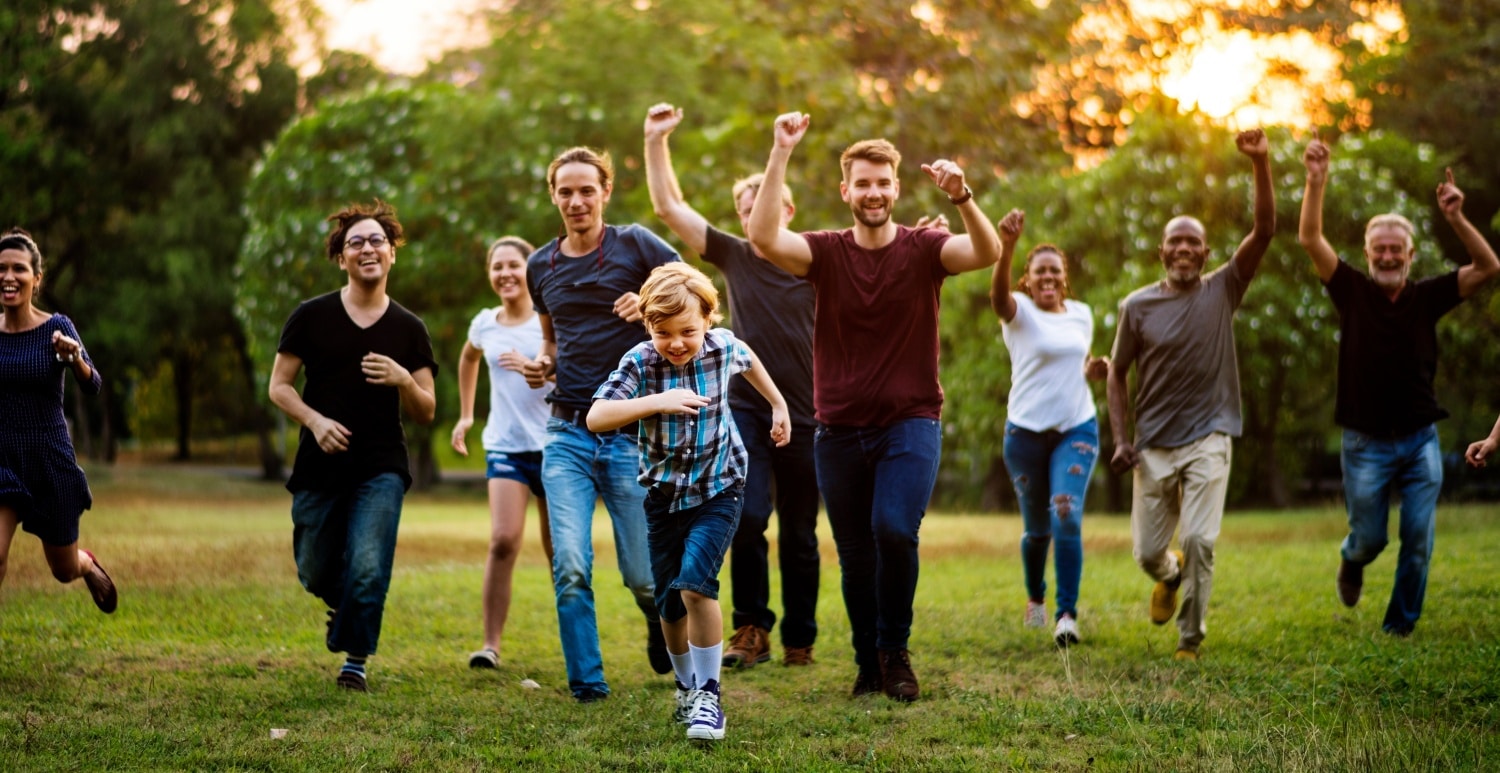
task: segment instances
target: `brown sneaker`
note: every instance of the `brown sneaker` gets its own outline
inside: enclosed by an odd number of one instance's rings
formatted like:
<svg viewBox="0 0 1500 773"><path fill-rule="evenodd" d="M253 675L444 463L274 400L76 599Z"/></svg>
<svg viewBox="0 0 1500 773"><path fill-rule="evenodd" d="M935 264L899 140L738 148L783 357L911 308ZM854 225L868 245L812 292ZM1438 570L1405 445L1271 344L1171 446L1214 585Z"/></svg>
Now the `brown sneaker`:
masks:
<svg viewBox="0 0 1500 773"><path fill-rule="evenodd" d="M1154 624L1162 625L1170 621L1176 613L1178 604L1177 593L1185 567L1185 557L1181 550L1171 552L1177 557L1178 567L1177 577L1169 581L1158 581L1153 590L1150 602L1150 619Z"/></svg>
<svg viewBox="0 0 1500 773"><path fill-rule="evenodd" d="M788 646L784 648L783 664L786 666L808 666L815 662L813 655L813 645L803 647L794 647Z"/></svg>
<svg viewBox="0 0 1500 773"><path fill-rule="evenodd" d="M918 680L911 668L908 650L879 650L879 660L882 678L882 690L889 697L900 702L911 702L917 699L919 692Z"/></svg>
<svg viewBox="0 0 1500 773"><path fill-rule="evenodd" d="M738 628L730 639L722 657L722 666L728 668L748 668L770 659L769 631L752 624L748 624Z"/></svg>
<svg viewBox="0 0 1500 773"><path fill-rule="evenodd" d="M1338 599L1347 607L1355 607L1361 597L1363 576L1363 566L1355 564L1347 560L1341 560L1336 582Z"/></svg>
<svg viewBox="0 0 1500 773"><path fill-rule="evenodd" d="M852 697L857 698L864 696L877 694L882 691L882 676L878 670L861 668L851 691Z"/></svg>

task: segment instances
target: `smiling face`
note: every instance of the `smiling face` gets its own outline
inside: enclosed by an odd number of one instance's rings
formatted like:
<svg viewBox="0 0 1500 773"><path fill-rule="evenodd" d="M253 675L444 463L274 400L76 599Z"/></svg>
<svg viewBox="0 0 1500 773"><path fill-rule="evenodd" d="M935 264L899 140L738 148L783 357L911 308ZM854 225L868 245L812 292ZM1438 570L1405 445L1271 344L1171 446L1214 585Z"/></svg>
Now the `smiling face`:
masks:
<svg viewBox="0 0 1500 773"><path fill-rule="evenodd" d="M526 258L514 245L502 244L490 252L489 265L489 278L492 289L507 304L517 301L528 292L526 284Z"/></svg>
<svg viewBox="0 0 1500 773"><path fill-rule="evenodd" d="M551 189L551 198L561 215L567 231L572 234L589 234L603 225L603 215L611 194L611 185L602 181L602 175L599 169L591 164L583 162L571 162L562 165L556 170Z"/></svg>
<svg viewBox="0 0 1500 773"><path fill-rule="evenodd" d="M885 225L890 219L894 203L899 196L899 182L896 178L894 165L886 163L879 163L861 158L856 158L851 161L847 179L840 184L841 197L850 207L857 221L866 227L879 228Z"/></svg>
<svg viewBox="0 0 1500 773"><path fill-rule="evenodd" d="M703 346L705 334L711 324L710 320L698 309L690 307L673 316L665 318L649 325L652 342L656 351L676 366L682 366L695 358Z"/></svg>
<svg viewBox="0 0 1500 773"><path fill-rule="evenodd" d="M0 305L7 313L30 307L36 290L40 283L41 275L34 270L31 253L20 249L6 249L0 252Z"/></svg>
<svg viewBox="0 0 1500 773"><path fill-rule="evenodd" d="M1027 291L1039 310L1051 312L1061 310L1066 296L1067 278L1065 263L1059 253L1048 251L1034 253L1029 260L1026 270Z"/></svg>
<svg viewBox="0 0 1500 773"><path fill-rule="evenodd" d="M1207 258L1206 235L1203 225L1195 218L1183 216L1172 219L1166 227L1160 250L1160 255L1170 283L1179 286L1190 285L1199 279Z"/></svg>
<svg viewBox="0 0 1500 773"><path fill-rule="evenodd" d="M348 273L350 282L370 286L381 284L387 278L390 267L394 264L395 250L381 224L373 219L365 219L352 224L345 233L343 250L339 257L339 266Z"/></svg>
<svg viewBox="0 0 1500 773"><path fill-rule="evenodd" d="M1397 224L1373 226L1367 234L1365 249L1369 274L1372 281L1383 290L1392 295L1399 292L1406 283L1415 251L1410 233Z"/></svg>

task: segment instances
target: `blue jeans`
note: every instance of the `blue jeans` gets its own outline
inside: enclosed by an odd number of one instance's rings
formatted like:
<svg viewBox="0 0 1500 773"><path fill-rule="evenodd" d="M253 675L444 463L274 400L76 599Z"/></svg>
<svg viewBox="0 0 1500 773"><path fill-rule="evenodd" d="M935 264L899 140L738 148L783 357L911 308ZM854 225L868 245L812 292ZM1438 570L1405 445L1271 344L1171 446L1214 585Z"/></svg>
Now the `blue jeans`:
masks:
<svg viewBox="0 0 1500 773"><path fill-rule="evenodd" d="M647 540L647 527L643 505L646 489L637 480L640 459L635 435L612 433L596 434L554 417L547 423L547 443L543 454L542 477L548 500L550 528L554 550L553 575L560 636L570 688L576 695L587 689L608 693L600 648L592 582L592 525L597 499L602 498L612 522L618 563L624 582L650 624L657 624Z"/></svg>
<svg viewBox="0 0 1500 773"><path fill-rule="evenodd" d="M1097 419L1093 418L1066 431L1032 432L1006 421L1003 457L1014 485L1024 525L1021 547L1026 591L1031 601L1044 601L1046 591L1045 572L1049 543L1055 543L1056 617L1069 614L1077 618L1076 605L1083 564L1081 529L1086 493L1098 452Z"/></svg>
<svg viewBox="0 0 1500 773"><path fill-rule="evenodd" d="M735 629L751 624L772 631L778 618L769 607L770 595L768 545L765 535L774 504L779 521L778 549L783 611L781 637L784 647L812 647L817 637L816 611L820 576L820 557L816 532L819 503L813 449L813 427L795 427L789 444L778 449L770 438L770 413L734 411L734 418L749 455L742 516L731 547L730 574L733 606L732 623Z"/></svg>
<svg viewBox="0 0 1500 773"><path fill-rule="evenodd" d="M855 658L862 670L878 669L877 650L906 650L913 617L912 607L919 574L918 533L936 480L941 446L941 424L936 419L914 418L879 427L819 426L815 440L816 472L841 563L843 596L850 622Z"/></svg>
<svg viewBox="0 0 1500 773"><path fill-rule="evenodd" d="M1435 532L1435 509L1443 478L1440 449L1435 425L1404 437L1384 441L1349 429L1343 431L1341 462L1350 532L1342 544L1341 557L1361 567L1373 561L1388 543L1388 518L1392 491L1400 493L1400 545L1394 586L1383 623L1385 631L1410 633L1421 614Z"/></svg>
<svg viewBox="0 0 1500 773"><path fill-rule="evenodd" d="M382 473L347 490L306 490L294 492L291 515L294 524L293 545L299 579L303 587L336 611L326 641L329 650L358 657L372 655L376 652L390 579L405 488L402 477L394 473Z"/></svg>
<svg viewBox="0 0 1500 773"><path fill-rule="evenodd" d="M678 622L688 614L680 592L687 590L715 600L719 597L718 575L739 521L744 501L741 487L731 487L697 506L671 512L672 499L653 488L648 491L645 501L651 566L654 580L656 609L664 622Z"/></svg>

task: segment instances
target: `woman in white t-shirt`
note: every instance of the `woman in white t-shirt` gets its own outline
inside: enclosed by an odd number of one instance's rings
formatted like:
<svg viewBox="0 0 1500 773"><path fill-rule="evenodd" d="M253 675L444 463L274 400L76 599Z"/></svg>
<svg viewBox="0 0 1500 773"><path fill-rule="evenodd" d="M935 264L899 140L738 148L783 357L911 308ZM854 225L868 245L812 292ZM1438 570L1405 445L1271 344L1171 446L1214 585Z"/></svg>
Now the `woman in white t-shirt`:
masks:
<svg viewBox="0 0 1500 773"><path fill-rule="evenodd" d="M536 495L544 550L550 562L552 555L546 503L540 472L548 409L545 399L553 385L533 390L522 375L523 367L539 355L542 343L542 329L527 287L526 262L534 247L518 237L506 236L493 243L487 255L487 266L490 285L502 301L502 306L481 310L473 319L458 364L458 378L461 415L452 432L451 444L458 453L467 457L466 435L474 421L475 396L481 361L488 365L490 380L490 412L481 438L485 449L491 534L483 585L484 647L470 656L469 665L475 668L495 668L499 663L498 649L510 606L513 571L521 544L529 495Z"/></svg>
<svg viewBox="0 0 1500 773"><path fill-rule="evenodd" d="M1039 628L1047 626L1045 569L1049 545L1055 543L1056 615L1054 639L1059 647L1079 642L1076 605L1083 564L1081 530L1085 495L1098 452L1098 432L1095 405L1087 381L1107 378L1108 358L1090 356L1094 321L1088 305L1068 298L1066 257L1058 247L1045 243L1031 249L1014 293L1010 291L1009 276L1014 249L1024 227L1024 213L1013 209L999 224L1003 253L993 272L991 297L1011 359L1012 385L1009 397L1003 456L1014 485L1024 524L1021 550L1028 601L1024 625Z"/></svg>

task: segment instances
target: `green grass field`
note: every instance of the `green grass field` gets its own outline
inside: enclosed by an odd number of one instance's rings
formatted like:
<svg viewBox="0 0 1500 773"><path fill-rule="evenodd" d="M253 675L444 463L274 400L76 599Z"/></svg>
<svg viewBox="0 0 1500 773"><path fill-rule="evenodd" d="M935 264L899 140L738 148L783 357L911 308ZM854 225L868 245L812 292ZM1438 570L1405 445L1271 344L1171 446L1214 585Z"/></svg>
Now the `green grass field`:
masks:
<svg viewBox="0 0 1500 773"><path fill-rule="evenodd" d="M1368 570L1365 602L1351 611L1337 604L1332 585L1343 518L1337 508L1230 516L1220 538L1209 634L1199 664L1173 662L1176 627L1155 627L1145 617L1151 584L1131 560L1128 520L1093 514L1085 524L1086 564L1080 609L1084 644L1058 652L1045 633L1023 628L1018 518L933 514L926 519L912 652L924 697L913 705L847 695L854 676L834 554L825 525L817 664L803 670L772 663L725 675L728 738L709 747L686 741L670 719L672 682L649 672L643 622L618 579L605 518L598 519L596 591L611 700L579 707L568 696L547 571L533 520L516 580L515 601L497 672L468 670L465 656L480 643L479 592L488 523L480 490L413 496L407 502L380 652L371 662L371 694L348 694L332 684L339 659L323 648L323 609L298 586L290 551L289 497L281 488L181 469L124 467L93 472L97 506L83 521L84 546L94 548L122 588L120 610L109 618L96 612L81 584L61 587L49 576L35 538L18 534L0 599L0 770L682 770L1493 769L1500 767L1500 509L1443 507L1424 617L1414 636L1403 641L1378 632L1393 573L1394 545Z"/></svg>

